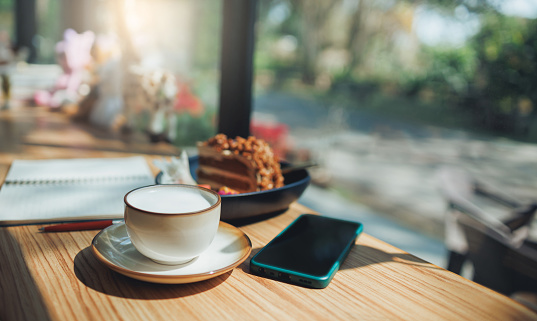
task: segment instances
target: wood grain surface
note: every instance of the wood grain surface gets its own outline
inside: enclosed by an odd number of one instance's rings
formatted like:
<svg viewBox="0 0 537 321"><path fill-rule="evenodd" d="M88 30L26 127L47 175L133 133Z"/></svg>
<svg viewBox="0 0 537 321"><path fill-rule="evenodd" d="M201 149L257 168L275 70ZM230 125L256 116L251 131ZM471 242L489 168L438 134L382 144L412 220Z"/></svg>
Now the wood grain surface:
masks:
<svg viewBox="0 0 537 321"><path fill-rule="evenodd" d="M15 227L0 228L0 256L1 260L0 287L0 320L173 320L177 319L222 320L347 320L352 319L379 320L390 319L413 320L526 320L537 319L537 315L513 300L411 255L366 234L362 234L345 262L328 287L324 289L309 289L255 276L248 271L249 259L232 271L216 278L191 284L174 285L154 284L132 279L112 271L99 262L91 252L89 246L97 231L50 233L38 233L39 224ZM287 212L261 221L239 226L251 239L253 246L252 256L296 217L311 210L295 203Z"/></svg>

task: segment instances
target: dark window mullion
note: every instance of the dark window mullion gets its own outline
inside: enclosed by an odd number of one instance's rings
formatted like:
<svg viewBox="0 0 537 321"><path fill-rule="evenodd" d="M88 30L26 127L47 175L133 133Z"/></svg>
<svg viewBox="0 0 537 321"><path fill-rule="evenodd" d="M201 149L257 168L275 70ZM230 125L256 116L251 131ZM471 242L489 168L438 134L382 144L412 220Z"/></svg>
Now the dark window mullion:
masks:
<svg viewBox="0 0 537 321"><path fill-rule="evenodd" d="M36 49L33 42L34 41L34 37L37 33L36 0L14 0L15 26L15 49L27 48L29 52L28 62L35 62L37 55Z"/></svg>
<svg viewBox="0 0 537 321"><path fill-rule="evenodd" d="M257 0L223 0L223 18L221 44L221 57L220 66L221 72L218 132L223 133L231 137L239 136L246 137L250 134L250 124L252 100L253 58L255 41L254 28L256 17Z"/></svg>

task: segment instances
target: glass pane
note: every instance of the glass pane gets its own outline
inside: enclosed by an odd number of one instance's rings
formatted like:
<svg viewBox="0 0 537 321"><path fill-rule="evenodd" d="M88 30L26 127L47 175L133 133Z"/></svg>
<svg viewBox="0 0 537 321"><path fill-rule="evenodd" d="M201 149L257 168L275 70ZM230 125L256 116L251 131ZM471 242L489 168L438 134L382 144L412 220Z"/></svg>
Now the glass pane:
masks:
<svg viewBox="0 0 537 321"><path fill-rule="evenodd" d="M98 127L123 132L127 131L147 136L148 141L155 142L166 141L178 146L190 146L215 134L215 118L218 98L221 10L221 2L180 0L119 0L115 1L83 0L74 2L67 0L37 0L38 32L36 39L40 63L59 64L64 69L55 87L36 99L40 105L49 105L54 108L74 103L79 105L77 118ZM61 96L54 102L55 93L65 85L60 82L71 78L73 69L82 70L75 98ZM87 63L69 59L89 55ZM70 66L65 63L84 64L80 66ZM72 28L76 33L68 33L67 28ZM85 42L90 42L90 46L83 47Z"/></svg>
<svg viewBox="0 0 537 321"><path fill-rule="evenodd" d="M56 62L55 45L62 39L61 20L62 22L61 0L36 0L36 7L37 33L33 40L37 53L36 63L43 64L52 64Z"/></svg>
<svg viewBox="0 0 537 321"><path fill-rule="evenodd" d="M13 5L13 0L0 0L0 31L6 31L9 35L13 35L14 29Z"/></svg>
<svg viewBox="0 0 537 321"><path fill-rule="evenodd" d="M298 163L312 158L321 165L311 171L315 184L337 192L346 199L368 206L371 212L440 240L444 234L444 216L446 205L439 191L438 170L447 164L460 167L494 188L514 194L521 200L533 199L537 193L537 110L537 77L537 7L533 1L462 1L322 0L308 1L275 0L260 2L255 60L255 103L252 132L262 135L262 129L270 128L285 158ZM380 233L389 243L397 233Z"/></svg>

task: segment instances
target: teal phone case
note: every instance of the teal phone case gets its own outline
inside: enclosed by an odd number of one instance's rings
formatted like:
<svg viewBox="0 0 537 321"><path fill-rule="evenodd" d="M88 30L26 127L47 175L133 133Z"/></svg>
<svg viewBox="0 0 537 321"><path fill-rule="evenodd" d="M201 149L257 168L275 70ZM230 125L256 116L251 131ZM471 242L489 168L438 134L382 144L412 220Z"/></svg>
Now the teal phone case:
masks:
<svg viewBox="0 0 537 321"><path fill-rule="evenodd" d="M310 214L303 214L295 220L272 240L251 259L250 264L250 271L254 274L285 282L312 288L326 288L346 258L353 247L357 238L361 233L364 226L360 223ZM347 233L347 239L341 244L345 244L335 259L330 265L328 269L320 275L316 275L299 271L299 269L285 268L281 266L285 264L275 264L264 262L258 259L266 249L271 247L285 236L293 227L298 222L304 217L302 216L307 216L306 219L328 221L336 221L340 224L348 224L347 228L352 228L354 233ZM285 253L285 255L300 256L301 253Z"/></svg>

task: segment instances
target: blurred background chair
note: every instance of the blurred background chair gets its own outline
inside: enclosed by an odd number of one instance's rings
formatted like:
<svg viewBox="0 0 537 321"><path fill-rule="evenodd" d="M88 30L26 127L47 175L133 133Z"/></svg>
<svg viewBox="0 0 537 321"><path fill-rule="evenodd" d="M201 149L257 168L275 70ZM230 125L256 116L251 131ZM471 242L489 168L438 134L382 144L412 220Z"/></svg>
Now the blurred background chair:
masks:
<svg viewBox="0 0 537 321"><path fill-rule="evenodd" d="M537 202L521 202L495 188L494 190L481 184L466 172L457 168L446 167L439 170L438 175L440 186L440 190L447 203L445 234L445 242L449 253L447 270L460 274L463 264L468 261L473 265L474 272L472 279L476 282L509 296L517 296L521 293L529 293L533 300L537 294L537 243L528 239L530 228L537 210Z"/></svg>

